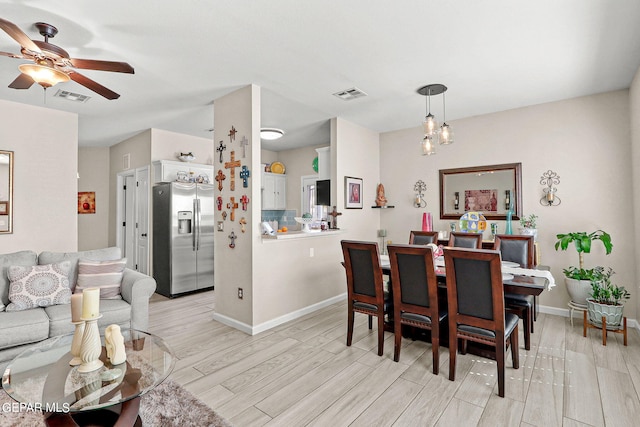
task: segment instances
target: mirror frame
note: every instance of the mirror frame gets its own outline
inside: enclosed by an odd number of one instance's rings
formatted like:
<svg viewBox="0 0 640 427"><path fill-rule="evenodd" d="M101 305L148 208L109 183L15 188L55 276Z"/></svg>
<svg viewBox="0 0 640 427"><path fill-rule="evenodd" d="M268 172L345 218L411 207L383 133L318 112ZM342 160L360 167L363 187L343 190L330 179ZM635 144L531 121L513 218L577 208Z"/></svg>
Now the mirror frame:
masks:
<svg viewBox="0 0 640 427"><path fill-rule="evenodd" d="M461 168L443 169L439 170L440 206L440 219L459 219L462 214L456 213L445 213L444 198L444 192L446 185L446 178L451 175L460 174L486 172L501 170L513 170L514 206L514 213L511 219L519 220L522 210L522 184L521 180L522 178L521 163L510 163L504 164L481 166ZM481 212L487 220L506 220L506 214L494 214Z"/></svg>
<svg viewBox="0 0 640 427"><path fill-rule="evenodd" d="M8 230L0 230L0 234L11 234L13 231L13 177L14 171L14 151L0 150L0 154L6 154L9 156L8 197L7 216L8 214Z"/></svg>

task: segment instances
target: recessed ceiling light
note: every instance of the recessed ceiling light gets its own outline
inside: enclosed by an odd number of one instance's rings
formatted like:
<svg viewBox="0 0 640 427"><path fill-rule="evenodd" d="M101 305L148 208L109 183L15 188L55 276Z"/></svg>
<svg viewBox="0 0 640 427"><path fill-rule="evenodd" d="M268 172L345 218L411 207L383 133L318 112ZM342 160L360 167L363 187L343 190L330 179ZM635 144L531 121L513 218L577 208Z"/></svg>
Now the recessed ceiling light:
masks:
<svg viewBox="0 0 640 427"><path fill-rule="evenodd" d="M285 133L283 130L275 128L262 128L260 132L260 135L261 139L270 140L275 140L281 138Z"/></svg>

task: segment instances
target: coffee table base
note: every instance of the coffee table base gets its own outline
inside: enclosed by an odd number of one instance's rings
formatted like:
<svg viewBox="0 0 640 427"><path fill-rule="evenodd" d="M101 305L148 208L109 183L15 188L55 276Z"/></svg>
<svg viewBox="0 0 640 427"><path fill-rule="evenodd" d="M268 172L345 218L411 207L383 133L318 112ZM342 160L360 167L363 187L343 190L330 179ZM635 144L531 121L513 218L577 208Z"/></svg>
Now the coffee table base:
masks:
<svg viewBox="0 0 640 427"><path fill-rule="evenodd" d="M110 426L119 427L142 427L142 422L139 416L140 396L113 407L71 414L67 413L48 413L45 420L47 426L52 427L106 427Z"/></svg>

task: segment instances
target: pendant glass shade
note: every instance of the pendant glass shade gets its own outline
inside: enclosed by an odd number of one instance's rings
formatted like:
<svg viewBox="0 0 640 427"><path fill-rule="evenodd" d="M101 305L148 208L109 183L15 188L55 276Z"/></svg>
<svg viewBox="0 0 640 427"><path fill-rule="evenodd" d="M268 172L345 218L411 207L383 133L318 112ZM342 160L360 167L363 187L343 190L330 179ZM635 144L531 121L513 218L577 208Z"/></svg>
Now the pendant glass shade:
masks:
<svg viewBox="0 0 640 427"><path fill-rule="evenodd" d="M441 126L440 130L439 143L442 145L448 145L454 142L454 137L453 132L448 124L446 122Z"/></svg>
<svg viewBox="0 0 640 427"><path fill-rule="evenodd" d="M427 135L434 135L438 130L438 125L437 121L434 116L430 113L425 117L425 119L423 122L424 133Z"/></svg>
<svg viewBox="0 0 640 427"><path fill-rule="evenodd" d="M31 64L23 64L18 67L21 72L29 76L37 83L45 88L53 86L58 83L68 82L70 79L68 75L61 71L47 65Z"/></svg>
<svg viewBox="0 0 640 427"><path fill-rule="evenodd" d="M422 154L425 155L431 155L436 154L436 147L432 137L426 134L422 141L421 148L422 146Z"/></svg>

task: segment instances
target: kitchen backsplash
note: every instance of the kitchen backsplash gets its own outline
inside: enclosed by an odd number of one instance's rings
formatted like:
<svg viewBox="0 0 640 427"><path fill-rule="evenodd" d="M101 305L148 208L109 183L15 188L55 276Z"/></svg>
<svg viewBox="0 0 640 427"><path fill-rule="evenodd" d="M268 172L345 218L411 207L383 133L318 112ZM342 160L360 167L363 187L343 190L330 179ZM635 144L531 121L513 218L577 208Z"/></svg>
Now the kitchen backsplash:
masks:
<svg viewBox="0 0 640 427"><path fill-rule="evenodd" d="M285 227L292 228L297 227L298 225L294 218L297 214L297 210L262 210L262 221L278 221L278 227L287 226Z"/></svg>

